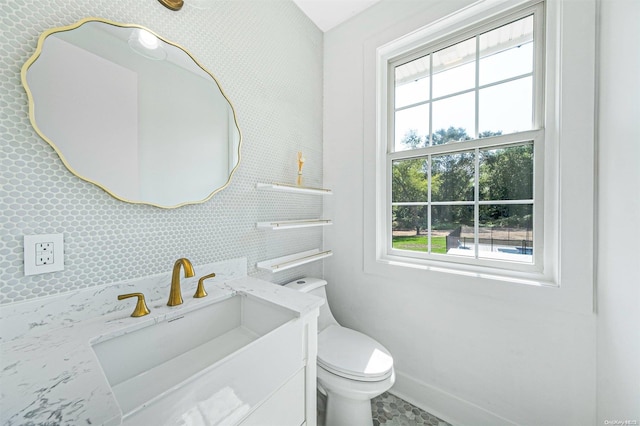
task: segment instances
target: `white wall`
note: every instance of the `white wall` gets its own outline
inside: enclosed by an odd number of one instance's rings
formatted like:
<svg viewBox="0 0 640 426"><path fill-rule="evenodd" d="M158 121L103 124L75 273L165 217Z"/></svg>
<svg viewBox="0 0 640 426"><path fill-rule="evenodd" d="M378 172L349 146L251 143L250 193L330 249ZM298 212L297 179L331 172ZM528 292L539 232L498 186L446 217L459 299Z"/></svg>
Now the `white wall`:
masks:
<svg viewBox="0 0 640 426"><path fill-rule="evenodd" d="M640 420L640 257L638 249L640 238L640 168L638 164L640 157L640 85L638 80L640 75L640 2L625 0L602 0L601 5L599 116L599 167L598 276L597 373L598 425L608 420Z"/></svg>
<svg viewBox="0 0 640 426"><path fill-rule="evenodd" d="M324 184L336 189L333 198L325 202L325 216L334 218L334 227L325 231L325 246L336 254L325 262L325 276L329 282L329 299L337 317L343 324L368 333L386 345L395 356L398 378L394 391L434 413L457 424L518 424L541 425L554 424L593 425L596 418L595 359L596 319L588 307L572 314L557 303L553 308L527 302L526 297L510 301L500 296L500 287L513 284L495 284L492 292L463 291L479 280L426 270L421 280L371 274L364 271L363 260L365 256L363 218L372 213L364 207L365 193L373 184L362 177L371 165L365 162L374 143L367 129L374 109L364 101L374 88L366 80L371 46L393 40L471 3L467 1L383 1L357 17L325 34L324 143ZM546 289L522 289L536 299ZM577 283L590 295L592 282Z"/></svg>

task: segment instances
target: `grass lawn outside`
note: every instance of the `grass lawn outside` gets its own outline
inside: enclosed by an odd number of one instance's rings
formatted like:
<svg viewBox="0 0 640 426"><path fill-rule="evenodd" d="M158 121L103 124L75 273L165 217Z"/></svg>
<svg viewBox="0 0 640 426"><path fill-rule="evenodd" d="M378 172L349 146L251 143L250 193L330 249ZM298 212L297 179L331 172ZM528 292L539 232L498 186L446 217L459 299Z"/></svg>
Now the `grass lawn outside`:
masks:
<svg viewBox="0 0 640 426"><path fill-rule="evenodd" d="M411 236L393 236L392 241L392 247L396 249L402 250L426 252L428 251L428 246L427 235L415 235ZM431 240L432 248L432 253L437 253L446 254L446 236L432 236Z"/></svg>

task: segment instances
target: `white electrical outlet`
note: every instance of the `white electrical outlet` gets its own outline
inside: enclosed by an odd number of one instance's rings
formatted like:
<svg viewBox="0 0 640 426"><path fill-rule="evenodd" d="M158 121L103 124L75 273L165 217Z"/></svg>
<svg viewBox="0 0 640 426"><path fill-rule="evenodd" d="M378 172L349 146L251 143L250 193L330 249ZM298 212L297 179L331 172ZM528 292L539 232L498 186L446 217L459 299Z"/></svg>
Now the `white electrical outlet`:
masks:
<svg viewBox="0 0 640 426"><path fill-rule="evenodd" d="M45 234L41 235L24 235L24 270L25 276L60 271L64 269L64 257L63 234Z"/></svg>
<svg viewBox="0 0 640 426"><path fill-rule="evenodd" d="M35 244L36 257L35 262L36 266L40 266L49 265L54 263L54 242L42 242Z"/></svg>

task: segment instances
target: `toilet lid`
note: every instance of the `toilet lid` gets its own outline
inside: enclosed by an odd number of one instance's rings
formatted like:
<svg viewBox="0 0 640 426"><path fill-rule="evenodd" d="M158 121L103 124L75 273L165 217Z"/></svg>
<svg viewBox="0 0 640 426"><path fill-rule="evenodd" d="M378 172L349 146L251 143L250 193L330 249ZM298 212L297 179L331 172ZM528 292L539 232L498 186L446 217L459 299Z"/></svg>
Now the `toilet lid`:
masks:
<svg viewBox="0 0 640 426"><path fill-rule="evenodd" d="M351 329L339 326L331 325L318 334L318 364L326 370L343 377L364 381L376 381L383 380L392 374L393 358L387 349L378 342L367 335Z"/></svg>

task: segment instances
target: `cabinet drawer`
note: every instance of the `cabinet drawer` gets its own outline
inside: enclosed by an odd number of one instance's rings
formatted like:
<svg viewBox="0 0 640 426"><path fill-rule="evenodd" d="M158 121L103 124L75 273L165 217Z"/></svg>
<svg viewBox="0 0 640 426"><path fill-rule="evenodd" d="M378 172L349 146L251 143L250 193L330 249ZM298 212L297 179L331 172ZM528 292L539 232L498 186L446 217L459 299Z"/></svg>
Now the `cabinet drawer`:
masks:
<svg viewBox="0 0 640 426"><path fill-rule="evenodd" d="M297 373L280 388L267 400L254 411L250 416L240 423L241 426L299 426L305 424L305 369L303 368Z"/></svg>

